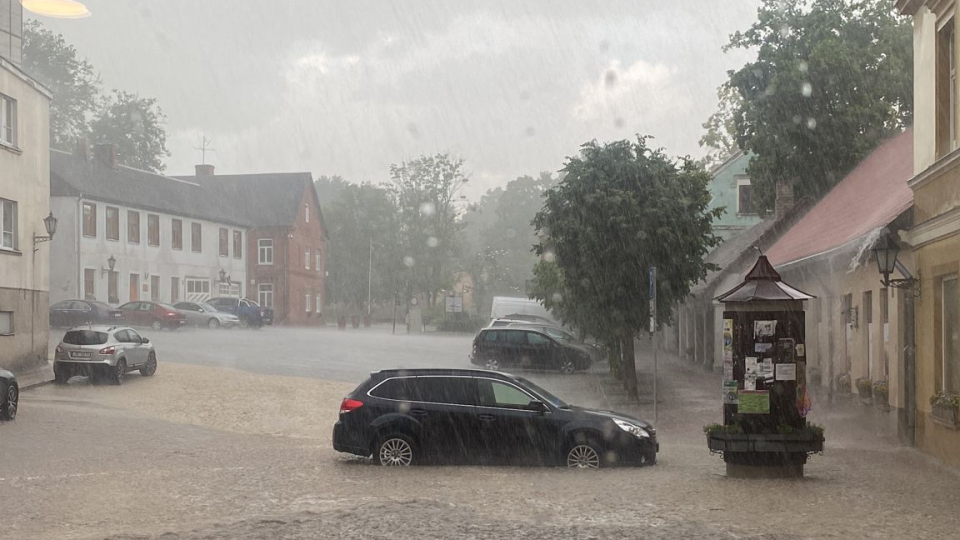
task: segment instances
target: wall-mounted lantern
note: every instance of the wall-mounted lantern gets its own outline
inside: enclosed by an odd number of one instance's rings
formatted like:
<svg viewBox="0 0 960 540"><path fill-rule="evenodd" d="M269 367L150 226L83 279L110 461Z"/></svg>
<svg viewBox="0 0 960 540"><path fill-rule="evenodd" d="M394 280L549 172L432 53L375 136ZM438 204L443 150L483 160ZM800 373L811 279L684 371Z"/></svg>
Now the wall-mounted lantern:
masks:
<svg viewBox="0 0 960 540"><path fill-rule="evenodd" d="M116 259L111 255L107 260L108 268L101 268L102 276L106 275L109 273L114 271L116 263Z"/></svg>
<svg viewBox="0 0 960 540"><path fill-rule="evenodd" d="M883 277L882 283L886 287L909 289L919 293L920 287L920 279L914 277L898 259L900 247L888 230L884 229L871 251L876 258L879 272ZM889 277L898 270L905 277L892 279Z"/></svg>
<svg viewBox="0 0 960 540"><path fill-rule="evenodd" d="M35 234L33 238L35 247L39 243L49 241L54 237L57 227L58 220L53 215L51 211L48 216L43 220L47 236L39 236Z"/></svg>

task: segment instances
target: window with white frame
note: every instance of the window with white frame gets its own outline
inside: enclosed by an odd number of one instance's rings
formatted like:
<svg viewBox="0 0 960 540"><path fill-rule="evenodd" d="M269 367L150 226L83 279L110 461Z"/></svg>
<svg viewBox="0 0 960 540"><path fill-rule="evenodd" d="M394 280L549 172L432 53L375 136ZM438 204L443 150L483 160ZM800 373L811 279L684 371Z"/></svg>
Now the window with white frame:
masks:
<svg viewBox="0 0 960 540"><path fill-rule="evenodd" d="M310 314L312 305L311 302L311 296L308 292L308 294L305 294L305 312Z"/></svg>
<svg viewBox="0 0 960 540"><path fill-rule="evenodd" d="M752 215L757 213L754 201L754 194L753 187L749 178L737 178L737 213L740 215Z"/></svg>
<svg viewBox="0 0 960 540"><path fill-rule="evenodd" d="M317 294L315 296L315 313L320 314L322 309L322 299L321 295Z"/></svg>
<svg viewBox="0 0 960 540"><path fill-rule="evenodd" d="M5 95L0 94L0 143L11 146L17 146L17 101Z"/></svg>
<svg viewBox="0 0 960 540"><path fill-rule="evenodd" d="M304 261L305 269L309 270L310 268L310 250L309 248L305 248L304 253Z"/></svg>
<svg viewBox="0 0 960 540"><path fill-rule="evenodd" d="M321 258L322 254L320 249L319 248L315 250L315 270L320 273L322 264Z"/></svg>
<svg viewBox="0 0 960 540"><path fill-rule="evenodd" d="M258 263L261 265L273 265L273 240L266 238L258 240Z"/></svg>
<svg viewBox="0 0 960 540"><path fill-rule="evenodd" d="M14 250L18 249L18 235L17 230L18 226L17 205L15 201L0 199L0 248Z"/></svg>
<svg viewBox="0 0 960 540"><path fill-rule="evenodd" d="M185 300L192 301L204 300L208 299L211 291L210 280L199 278L184 278L187 295Z"/></svg>
<svg viewBox="0 0 960 540"><path fill-rule="evenodd" d="M941 323L943 386L942 390L946 393L955 394L960 394L960 295L958 295L958 280L956 274L943 278L941 286Z"/></svg>
<svg viewBox="0 0 960 540"><path fill-rule="evenodd" d="M258 285L258 302L262 307L269 308L273 308L273 299L274 291L272 283L262 283Z"/></svg>
<svg viewBox="0 0 960 540"><path fill-rule="evenodd" d="M305 222L309 224L310 218L310 209L308 204L304 204L305 214Z"/></svg>
<svg viewBox="0 0 960 540"><path fill-rule="evenodd" d="M0 311L0 335L14 335L14 319L12 311Z"/></svg>

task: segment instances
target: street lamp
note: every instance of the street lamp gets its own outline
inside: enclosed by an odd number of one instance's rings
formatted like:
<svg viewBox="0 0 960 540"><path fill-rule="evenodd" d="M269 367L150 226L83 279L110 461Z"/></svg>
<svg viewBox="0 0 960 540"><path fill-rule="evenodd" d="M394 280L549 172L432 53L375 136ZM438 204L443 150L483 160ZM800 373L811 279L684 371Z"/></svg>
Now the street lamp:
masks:
<svg viewBox="0 0 960 540"><path fill-rule="evenodd" d="M52 240L57 228L57 224L58 220L53 215L51 211L48 216L43 220L47 236L39 236L35 234L33 238L35 247L39 243Z"/></svg>
<svg viewBox="0 0 960 540"><path fill-rule="evenodd" d="M884 229L871 250L876 258L879 273L883 276L882 284L886 287L909 289L919 291L920 282L919 278L915 278L898 259L900 247L888 230ZM891 279L890 275L899 269L904 278Z"/></svg>
<svg viewBox="0 0 960 540"><path fill-rule="evenodd" d="M232 281L230 276L226 274L225 270L222 267L218 273L220 283L229 283Z"/></svg>
<svg viewBox="0 0 960 540"><path fill-rule="evenodd" d="M112 255L107 259L108 268L101 268L102 276L107 274L109 272L113 272L116 264L116 259Z"/></svg>
<svg viewBox="0 0 960 540"><path fill-rule="evenodd" d="M54 18L73 19L77 19L89 17L91 13L83 3L75 0L20 0L23 8L35 14Z"/></svg>

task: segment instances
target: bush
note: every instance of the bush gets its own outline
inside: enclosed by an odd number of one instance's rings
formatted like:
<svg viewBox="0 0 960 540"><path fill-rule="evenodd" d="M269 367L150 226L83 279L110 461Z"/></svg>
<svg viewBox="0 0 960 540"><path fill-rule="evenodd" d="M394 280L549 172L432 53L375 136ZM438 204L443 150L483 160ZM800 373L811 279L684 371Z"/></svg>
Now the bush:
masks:
<svg viewBox="0 0 960 540"><path fill-rule="evenodd" d="M441 320L438 324L438 330L442 332L474 333L481 329L484 325L484 320L477 316L458 314L455 316L451 316Z"/></svg>
<svg viewBox="0 0 960 540"><path fill-rule="evenodd" d="M873 383L873 395L878 397L887 398L889 390L888 385L888 381L884 380L880 380Z"/></svg>
<svg viewBox="0 0 960 540"><path fill-rule="evenodd" d="M862 378L857 380L857 387L859 395L864 398L868 398L872 397L873 383L870 379Z"/></svg>
<svg viewBox="0 0 960 540"><path fill-rule="evenodd" d="M949 394L942 392L938 392L930 397L930 404L935 407L956 408L960 407L960 396Z"/></svg>

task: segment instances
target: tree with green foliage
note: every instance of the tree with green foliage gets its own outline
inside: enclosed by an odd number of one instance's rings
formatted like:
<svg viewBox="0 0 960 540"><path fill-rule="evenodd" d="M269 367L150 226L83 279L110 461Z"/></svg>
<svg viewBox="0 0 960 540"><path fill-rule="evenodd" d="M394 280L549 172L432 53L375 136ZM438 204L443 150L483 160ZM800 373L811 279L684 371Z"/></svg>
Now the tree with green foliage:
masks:
<svg viewBox="0 0 960 540"><path fill-rule="evenodd" d="M736 139L736 127L734 119L736 111L742 106L742 100L737 90L727 82L719 87L717 92L719 108L702 126L706 131L699 141L700 147L707 148L708 152L700 162L704 167L708 169L725 161L739 150Z"/></svg>
<svg viewBox="0 0 960 540"><path fill-rule="evenodd" d="M67 43L61 34L56 34L42 26L38 21L30 20L23 25L22 65L24 70L52 92L53 96L50 106L50 132L51 146L62 149L71 149L78 139L88 133L88 121L97 108L100 81L92 66L87 60L79 58L76 49Z"/></svg>
<svg viewBox="0 0 960 540"><path fill-rule="evenodd" d="M533 221L537 231L545 237L535 251L544 258L535 268L535 288L532 295L566 322L622 351L624 359L621 374L626 390L635 397L638 390L634 360L634 339L653 317L660 323L670 322L671 306L688 294L691 286L714 267L703 259L720 240L712 234L711 223L719 211L709 209L708 174L686 158L678 162L647 146L645 136L634 141L624 140L601 145L595 141L582 145L579 156L567 159L562 182L547 191L544 205ZM658 267L658 313L649 313L648 267Z"/></svg>
<svg viewBox="0 0 960 540"><path fill-rule="evenodd" d="M421 293L427 296L429 306L435 306L439 291L449 287L453 279L452 265L461 249L463 223L458 218L460 210L456 205L461 202L460 192L468 180L463 170L464 159L452 157L448 154L439 154L432 156L423 156L408 162L391 165L390 169L391 183L390 187L398 210L404 260L409 269L407 282L409 293Z"/></svg>
<svg viewBox="0 0 960 540"><path fill-rule="evenodd" d="M166 147L166 134L162 125L165 120L165 116L154 98L142 98L135 94L114 89L112 96L104 97L90 127L94 142L117 145L119 159L124 165L152 172L161 172L165 169L164 158L170 155Z"/></svg>
<svg viewBox="0 0 960 540"><path fill-rule="evenodd" d="M725 86L734 89L740 98L724 99L725 92L722 88L720 117L711 117L707 124L706 146L721 151L727 146L725 131L732 120L736 145L754 156L749 167L756 205L764 212L773 208L777 181L791 184L797 197L819 198L840 180L877 145L912 122L912 32L910 19L897 16L890 0L763 0L756 22L746 31L733 34L726 49L757 50L757 59L732 73Z"/></svg>
<svg viewBox="0 0 960 540"><path fill-rule="evenodd" d="M400 246L398 216L391 193L382 187L369 184L356 185L344 181L339 184L337 199L323 201L325 223L328 228L326 292L328 301L337 304L344 304L362 313L366 312L369 278L371 298L374 303L392 302L396 292L401 285L403 264Z"/></svg>

